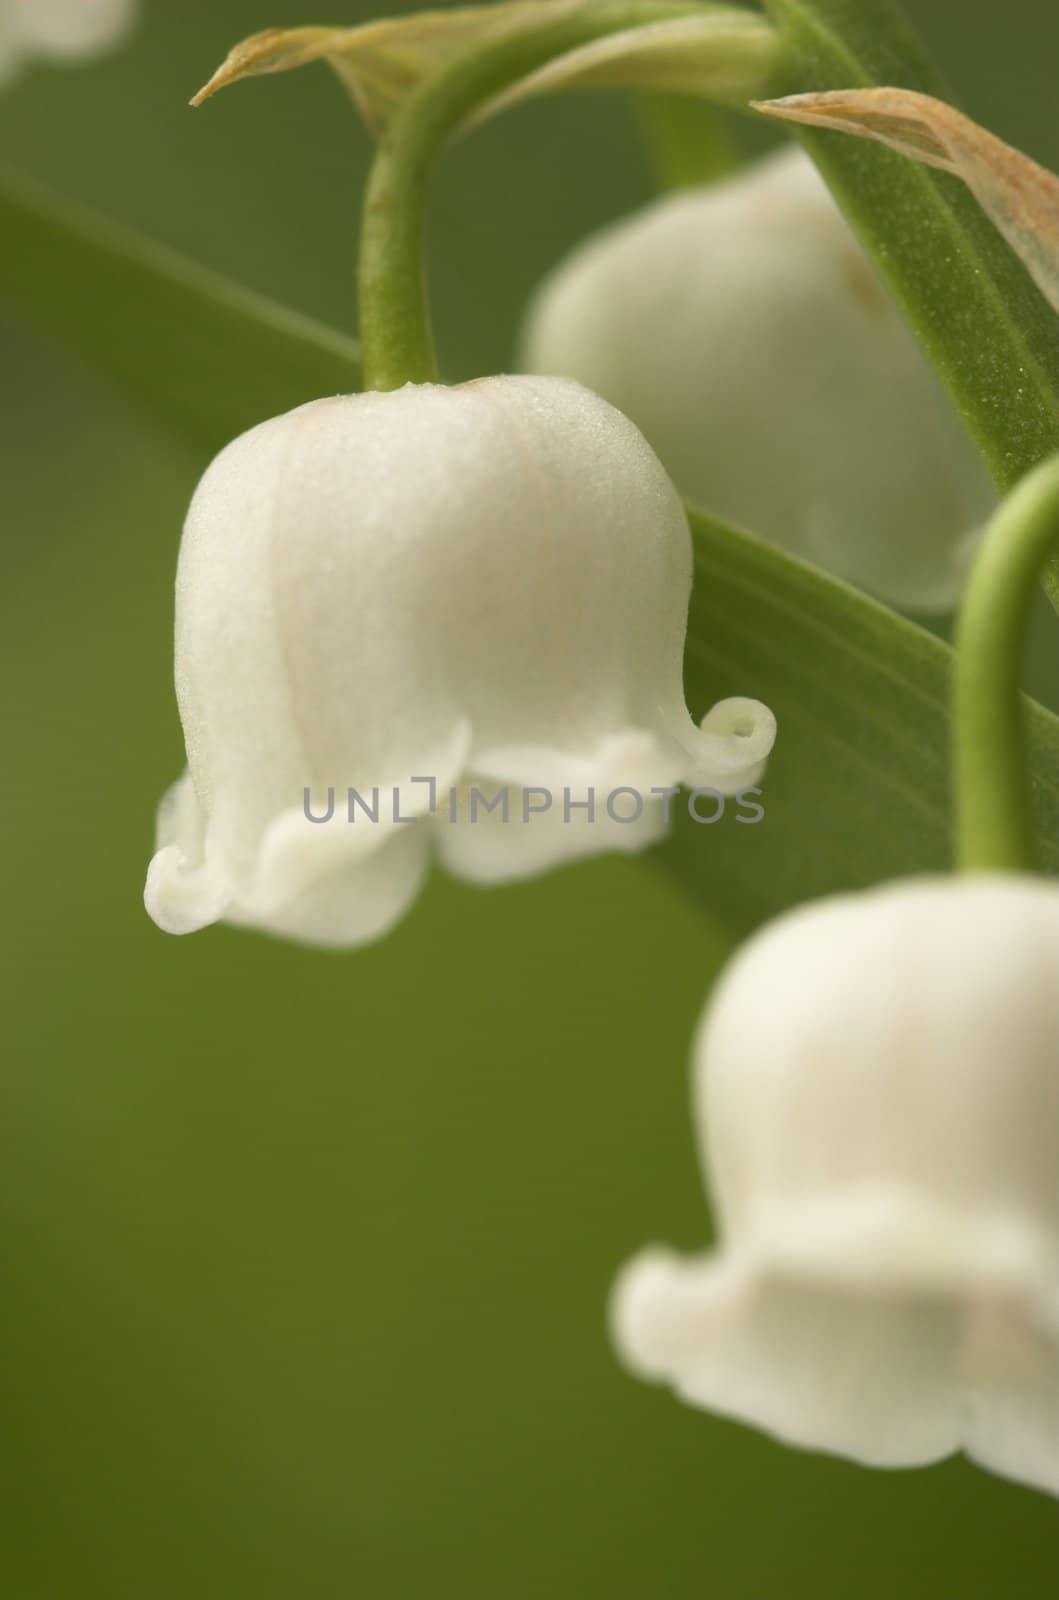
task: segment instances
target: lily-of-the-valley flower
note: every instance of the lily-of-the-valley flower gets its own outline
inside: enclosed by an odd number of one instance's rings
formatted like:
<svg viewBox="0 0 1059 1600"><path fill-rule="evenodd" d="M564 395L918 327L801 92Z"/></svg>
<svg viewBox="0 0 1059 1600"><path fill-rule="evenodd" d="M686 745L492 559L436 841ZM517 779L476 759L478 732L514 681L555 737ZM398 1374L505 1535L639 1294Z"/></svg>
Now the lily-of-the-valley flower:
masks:
<svg viewBox="0 0 1059 1600"><path fill-rule="evenodd" d="M0 80L12 75L27 61L38 58L56 62L94 56L120 44L131 27L139 0L0 0Z"/></svg>
<svg viewBox="0 0 1059 1600"><path fill-rule="evenodd" d="M530 310L524 344L528 368L576 377L618 406L640 426L688 499L903 607L925 610L949 609L957 598L980 529L996 499L990 481L956 411L808 157L793 147L722 183L665 197L585 244L543 284Z"/></svg>
<svg viewBox="0 0 1059 1600"><path fill-rule="evenodd" d="M414 900L433 853L455 874L478 881L511 880L594 851L643 849L664 831L665 800L651 791L686 782L734 794L759 778L776 730L769 711L753 700L721 701L697 727L683 702L682 665L692 568L690 535L680 498L649 446L627 418L574 382L538 377L496 377L453 388L427 384L314 402L256 427L227 447L208 470L193 500L182 543L177 584L176 677L190 770L163 802L146 892L147 909L163 929L183 933L223 918L321 944L352 945L380 936ZM546 791L552 803L474 812L469 790L477 783L493 799L498 786ZM345 803L349 789L368 803L382 792L378 820ZM636 792L608 811L604 799L622 786Z"/></svg>
<svg viewBox="0 0 1059 1600"><path fill-rule="evenodd" d="M914 880L797 909L764 930L737 956L706 1013L696 1046L698 1128L721 1236L715 1253L688 1259L655 1247L628 1265L615 1288L611 1320L619 1352L640 1375L669 1384L689 1403L744 1420L788 1441L888 1468L929 1463L960 1449L998 1473L1059 1494L1059 888L1031 877L992 874L952 880Z"/></svg>

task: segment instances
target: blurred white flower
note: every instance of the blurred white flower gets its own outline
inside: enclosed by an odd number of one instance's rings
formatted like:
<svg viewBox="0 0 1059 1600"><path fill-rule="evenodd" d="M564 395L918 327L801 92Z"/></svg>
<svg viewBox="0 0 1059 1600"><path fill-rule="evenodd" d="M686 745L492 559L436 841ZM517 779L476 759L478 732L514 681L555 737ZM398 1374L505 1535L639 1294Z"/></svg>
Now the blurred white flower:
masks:
<svg viewBox="0 0 1059 1600"><path fill-rule="evenodd" d="M658 460L633 425L605 402L568 380L500 376L454 388L430 385L316 401L255 428L228 446L208 469L188 514L177 580L176 677L190 770L163 803L145 897L150 914L167 931L187 932L223 917L316 943L351 946L385 932L415 898L434 851L454 874L479 881L511 880L599 850L641 850L663 833L666 801L650 791L686 780L730 795L757 781L776 728L768 709L751 700L722 701L697 728L682 698L682 662L692 567L690 537L681 502ZM509 814L477 804L474 785L490 800L509 794Z"/></svg>
<svg viewBox="0 0 1059 1600"><path fill-rule="evenodd" d="M640 1375L669 1383L686 1402L749 1422L789 1442L888 1468L928 1463L960 1449L998 1473L1059 1494L1059 888L1016 875L977 878L911 881L798 909L762 931L733 962L706 1013L695 1048L698 1126L721 1238L715 1254L686 1259L654 1247L628 1265L614 1290L612 1324L619 1352Z"/></svg>
<svg viewBox="0 0 1059 1600"><path fill-rule="evenodd" d="M793 146L724 183L664 198L590 240L544 282L530 309L525 336L525 366L578 379L619 407L643 430L687 499L903 607L928 610L949 608L958 594L978 533L996 501L988 476L950 401L809 159Z"/></svg>
<svg viewBox="0 0 1059 1600"><path fill-rule="evenodd" d="M120 44L131 27L139 0L0 0L0 80L10 75L28 59L72 60L101 53Z"/></svg>

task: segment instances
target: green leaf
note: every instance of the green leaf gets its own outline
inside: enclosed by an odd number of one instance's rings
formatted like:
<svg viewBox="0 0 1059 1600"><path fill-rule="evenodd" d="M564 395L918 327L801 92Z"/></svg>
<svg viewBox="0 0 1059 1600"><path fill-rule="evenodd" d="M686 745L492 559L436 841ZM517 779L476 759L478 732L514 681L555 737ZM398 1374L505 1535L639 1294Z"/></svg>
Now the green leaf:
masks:
<svg viewBox="0 0 1059 1600"><path fill-rule="evenodd" d="M1016 257L957 178L913 164L880 146L852 140L838 133L801 130L804 141L865 244L876 259L974 433L999 485L1006 489L1059 446L1059 322ZM789 93L879 86L914 90L951 102L954 98L927 59L898 9L886 0L764 0L791 53Z"/></svg>
<svg viewBox="0 0 1059 1600"><path fill-rule="evenodd" d="M355 342L54 195L18 175L0 169L0 297L111 376L194 443L211 453L249 426L323 394L356 390L359 380L358 350Z"/></svg>
<svg viewBox="0 0 1059 1600"><path fill-rule="evenodd" d="M861 888L894 876L950 869L952 858L948 733L952 648L853 589L761 541L692 512L696 567L686 659L687 703L699 712L721 695L749 694L766 701L778 718L779 736L763 786L764 819L756 824L738 823L733 808L713 826L690 822L684 804L674 803L674 833L655 855L737 937L786 908L824 893ZM1028 701L1026 724L1041 866L1059 872L1059 718Z"/></svg>

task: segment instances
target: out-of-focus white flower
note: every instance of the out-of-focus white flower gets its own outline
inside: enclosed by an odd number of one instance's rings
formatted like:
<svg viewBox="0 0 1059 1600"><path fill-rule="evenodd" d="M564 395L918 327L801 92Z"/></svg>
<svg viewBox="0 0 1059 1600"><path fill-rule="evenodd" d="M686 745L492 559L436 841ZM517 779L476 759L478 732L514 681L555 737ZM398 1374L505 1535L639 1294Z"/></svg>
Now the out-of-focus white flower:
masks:
<svg viewBox="0 0 1059 1600"><path fill-rule="evenodd" d="M693 1405L740 1418L792 1443L891 1467L928 1463L960 1449L998 1473L1059 1494L1059 888L1031 878L988 876L956 880L914 880L801 908L766 928L735 958L705 1016L695 1050L699 1132L722 1240L716 1254L687 1259L653 1248L627 1266L615 1289L611 1318L618 1350L640 1375L666 1382Z"/></svg>
<svg viewBox="0 0 1059 1600"><path fill-rule="evenodd" d="M138 0L0 0L0 80L12 74L25 60L36 57L60 61L95 55L118 45L122 42L133 22Z"/></svg>
<svg viewBox="0 0 1059 1600"><path fill-rule="evenodd" d="M702 190L671 195L590 240L544 282L530 309L525 338L525 366L576 378L610 400L639 425L688 499L903 607L942 610L955 602L979 531L996 501L987 474L949 399L809 159L793 147L763 161L748 173Z"/></svg>
<svg viewBox="0 0 1059 1600"><path fill-rule="evenodd" d="M598 850L640 850L661 836L667 801L650 791L686 781L734 794L759 778L776 732L771 714L755 700L721 701L697 728L683 702L682 667L692 563L689 531L677 492L638 430L607 403L567 380L503 376L452 388L430 385L316 401L255 428L227 447L207 471L188 514L177 580L176 677L190 770L163 802L145 902L160 927L182 933L223 918L322 944L355 945L385 932L415 898L432 852L455 874L479 881L507 881Z"/></svg>

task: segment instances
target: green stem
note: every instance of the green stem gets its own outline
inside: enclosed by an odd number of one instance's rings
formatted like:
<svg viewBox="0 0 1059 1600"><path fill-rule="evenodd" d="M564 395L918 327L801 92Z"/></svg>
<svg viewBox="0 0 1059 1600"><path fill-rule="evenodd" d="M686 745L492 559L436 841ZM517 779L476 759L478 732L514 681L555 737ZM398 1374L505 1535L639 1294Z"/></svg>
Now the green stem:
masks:
<svg viewBox="0 0 1059 1600"><path fill-rule="evenodd" d="M1033 868L1032 820L1024 754L1020 684L1024 640L1037 581L1059 542L1059 459L1057 455L1030 472L1007 498L988 529L973 568L957 624L953 714L957 865L962 870L1026 871Z"/></svg>
<svg viewBox="0 0 1059 1600"><path fill-rule="evenodd" d="M412 92L381 139L365 195L359 261L360 327L365 388L388 391L409 382L435 382L437 371L424 275L424 214L426 193L433 163L444 144L475 108L557 56L602 37L648 23L701 14L704 6L689 0L616 0L575 10L505 36L461 58Z"/></svg>
<svg viewBox="0 0 1059 1600"><path fill-rule="evenodd" d="M670 191L700 187L718 180L738 170L741 164L741 153L716 109L694 96L655 92L644 92L635 97L639 119L651 157L658 188Z"/></svg>

